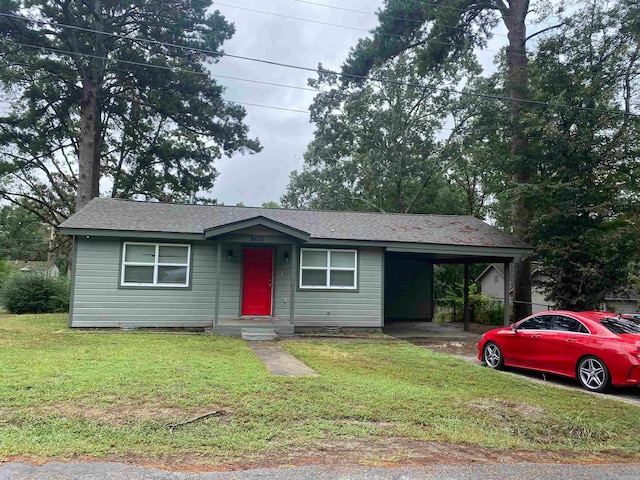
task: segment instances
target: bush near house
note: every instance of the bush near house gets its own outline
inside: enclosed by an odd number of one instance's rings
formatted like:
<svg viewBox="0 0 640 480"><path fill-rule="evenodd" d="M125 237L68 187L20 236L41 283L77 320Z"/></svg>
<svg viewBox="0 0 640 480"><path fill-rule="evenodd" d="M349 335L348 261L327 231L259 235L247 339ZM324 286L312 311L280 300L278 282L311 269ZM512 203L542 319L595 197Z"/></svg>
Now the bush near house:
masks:
<svg viewBox="0 0 640 480"><path fill-rule="evenodd" d="M477 285L471 285L469 295L469 304L472 322L488 325L502 325L504 320L504 307L501 301L489 297L478 293L478 289ZM435 321L442 323L460 321L464 320L464 297L452 296L441 300L436 300L436 306Z"/></svg>
<svg viewBox="0 0 640 480"><path fill-rule="evenodd" d="M0 258L0 288L5 280L13 273L13 269L8 265L5 259Z"/></svg>
<svg viewBox="0 0 640 480"><path fill-rule="evenodd" d="M0 293L0 303L11 313L17 314L32 313L55 313L68 311L70 298L70 284L65 278L49 278L37 273L11 275L2 282Z"/></svg>

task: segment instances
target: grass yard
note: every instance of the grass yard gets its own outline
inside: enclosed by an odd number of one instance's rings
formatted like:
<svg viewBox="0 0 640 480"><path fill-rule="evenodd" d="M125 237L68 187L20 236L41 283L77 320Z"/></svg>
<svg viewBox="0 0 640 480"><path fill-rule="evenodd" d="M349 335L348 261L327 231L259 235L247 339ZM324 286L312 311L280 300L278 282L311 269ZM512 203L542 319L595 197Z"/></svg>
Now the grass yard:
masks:
<svg viewBox="0 0 640 480"><path fill-rule="evenodd" d="M283 346L321 374L314 378L284 378L272 376L241 340L207 335L68 331L65 315L0 316L0 459L96 458L149 461L194 462L213 467L251 462L296 463L294 451L301 457L326 452L341 452L358 445L379 462L398 462L427 442L442 442L477 452L554 451L563 458L640 460L640 407L583 393L539 385L400 342L283 341ZM168 426L214 410L224 413L172 429Z"/></svg>

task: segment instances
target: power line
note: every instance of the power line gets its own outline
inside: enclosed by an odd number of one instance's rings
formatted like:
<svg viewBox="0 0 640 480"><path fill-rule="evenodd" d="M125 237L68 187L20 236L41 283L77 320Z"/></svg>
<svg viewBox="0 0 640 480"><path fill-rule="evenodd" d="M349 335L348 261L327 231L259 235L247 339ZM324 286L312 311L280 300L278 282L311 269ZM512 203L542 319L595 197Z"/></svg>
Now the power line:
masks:
<svg viewBox="0 0 640 480"><path fill-rule="evenodd" d="M341 7L307 0L291 0L289 1L317 6L332 9L379 17L378 13L374 12ZM464 12L468 11L466 9L428 2L424 2L423 0L404 0L407 1L413 1L422 5L430 5L442 9L454 10ZM420 23L424 23L423 20L420 20L403 17L399 17L391 15L385 15L386 18L410 22ZM553 24L546 22L539 22L535 24L537 25L553 26ZM462 30L462 28L450 25L446 25L444 27ZM508 37L507 34L494 33L492 35ZM509 19L514 18L511 16L499 16L504 19Z"/></svg>
<svg viewBox="0 0 640 480"><path fill-rule="evenodd" d="M370 30L363 28L344 25L298 17L260 10L244 7L215 2L216 7L223 7L234 8L239 10L262 14L300 21L352 30L372 33ZM463 45L431 39L430 42L438 44L463 48ZM401 35L383 32L378 32L375 34L396 38L402 38ZM484 51L496 53L500 53L500 50L487 49L483 49ZM526 54L521 54L514 51L513 55L522 56L526 56ZM449 28L460 29L459 27L450 26Z"/></svg>
<svg viewBox="0 0 640 480"><path fill-rule="evenodd" d="M378 17L378 14L374 12L354 9L342 7L315 2L307 0L289 0L291 1L299 3L307 4L315 6L344 11ZM385 15L386 18L414 23L424 23L423 20L414 19L403 17L399 17L391 15ZM509 35L497 33L493 33L493 35L498 36L502 36L506 37ZM453 26L446 26L449 28L463 30L462 28ZM454 8L447 6L439 5L439 8Z"/></svg>
<svg viewBox="0 0 640 480"><path fill-rule="evenodd" d="M231 58L238 58L247 59L249 58L223 52L193 47L167 42L162 42L144 38L137 38L110 32L106 32L88 28L57 22L51 22L33 19L25 16L0 12L0 16L17 19L42 25L49 25L55 27L59 27L72 29L89 33L98 33L116 38L173 48L183 49L220 57L225 56ZM290 17L283 15L224 4L216 3L217 6L223 6L260 13L294 19L329 25L344 28L368 32L368 30L359 28L321 22L295 17ZM432 40L433 43L458 47L462 47L462 45ZM501 51L490 49L483 50L494 53L499 53ZM400 38L399 35L380 33L384 35ZM513 55L520 56L526 56L526 54L520 54L514 51ZM250 60L266 63L264 60L252 59Z"/></svg>
<svg viewBox="0 0 640 480"><path fill-rule="evenodd" d="M435 87L416 83L394 80L381 77L350 74L328 70L323 70L257 59L249 57L235 56L237 58L289 68L313 72L317 74L326 73L359 80L376 81L382 83L424 89L473 97L520 103L550 107L562 108L620 116L634 117L640 117L640 114L636 114L617 111L607 110L526 99L518 99L502 95L486 94L473 91L458 90L449 88ZM84 53L77 53L65 50L22 43L5 39L5 41L24 47L47 50L65 54L109 60L119 63L129 64L158 69L203 75L208 75L208 73L181 69L174 67L117 59L112 59ZM265 108L284 109L284 107L272 107L261 105Z"/></svg>
<svg viewBox="0 0 640 480"><path fill-rule="evenodd" d="M202 75L206 76L209 73L182 69L166 66L116 59L110 59L89 54L81 53L76 53L50 47L46 47L27 44L4 39L6 41L22 47L30 48L41 49L63 54L76 55L87 57L114 61L114 62L173 71ZM233 103L287 111L307 114L310 112L301 110L282 107L224 99L228 103ZM318 90L314 89L261 81L225 76L221 77L256 83L298 89L309 91L318 92Z"/></svg>
<svg viewBox="0 0 640 480"><path fill-rule="evenodd" d="M33 19L23 16L0 12L0 16L9 17L43 25L50 25L56 27L68 28L91 33L99 33L107 36L144 43L196 52L219 57L226 57L250 61L312 72L316 72L316 69L309 67L304 67L278 62L231 54L224 52L177 44L168 42L164 42L143 38L136 38L115 33L103 32L93 29L56 22L49 22ZM79 53L67 52L73 55L79 55ZM38 46L31 45L33 48Z"/></svg>
<svg viewBox="0 0 640 480"><path fill-rule="evenodd" d="M384 77L360 75L302 66L238 55L234 55L221 52L142 38L139 39L117 34L52 22L43 22L16 15L0 12L0 16L6 16L42 24L56 25L62 27L76 28L81 30L108 35L135 41L199 52L211 55L226 56L232 58L305 71L312 72L316 74L326 73L358 80L367 80L390 84L457 94L467 96L543 106L548 107L554 107L614 115L619 115L631 117L640 117L640 114L629 113L548 102L525 99L519 99L501 95L485 94L472 91L462 91L449 88L434 87L416 83L388 79ZM110 59L89 54L16 42L12 40L4 40L27 48L37 48L75 56L83 56L159 69L204 75L210 75L206 72L198 72L166 66L116 59Z"/></svg>
<svg viewBox="0 0 640 480"><path fill-rule="evenodd" d="M229 102L245 105L267 108L273 109L294 112L297 113L309 114L309 110L304 110L294 109L283 107L271 106L260 104L246 102L233 100L226 100Z"/></svg>

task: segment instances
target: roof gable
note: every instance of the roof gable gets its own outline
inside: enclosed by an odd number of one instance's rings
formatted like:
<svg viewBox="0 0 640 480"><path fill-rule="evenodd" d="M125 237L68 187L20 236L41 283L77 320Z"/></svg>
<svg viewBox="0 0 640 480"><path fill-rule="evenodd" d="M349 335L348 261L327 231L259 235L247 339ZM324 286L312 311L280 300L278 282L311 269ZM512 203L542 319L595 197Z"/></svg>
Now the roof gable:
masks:
<svg viewBox="0 0 640 480"><path fill-rule="evenodd" d="M288 226L260 215L254 217L208 228L204 230L204 235L206 239L212 238L229 233L234 233L249 228L258 226L263 227L306 242L310 240L310 233Z"/></svg>

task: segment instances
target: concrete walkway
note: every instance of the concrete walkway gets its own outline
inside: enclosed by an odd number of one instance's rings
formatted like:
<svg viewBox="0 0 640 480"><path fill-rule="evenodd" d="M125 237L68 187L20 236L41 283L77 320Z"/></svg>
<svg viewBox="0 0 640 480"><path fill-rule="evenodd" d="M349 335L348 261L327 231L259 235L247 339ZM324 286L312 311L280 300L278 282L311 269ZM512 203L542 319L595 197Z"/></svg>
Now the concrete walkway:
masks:
<svg viewBox="0 0 640 480"><path fill-rule="evenodd" d="M315 371L283 349L279 343L274 341L246 341L247 345L251 348L258 358L262 361L272 374L280 376L315 376L319 374Z"/></svg>

